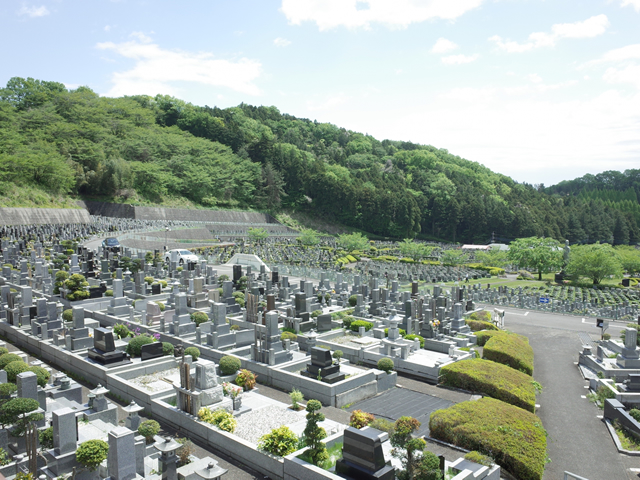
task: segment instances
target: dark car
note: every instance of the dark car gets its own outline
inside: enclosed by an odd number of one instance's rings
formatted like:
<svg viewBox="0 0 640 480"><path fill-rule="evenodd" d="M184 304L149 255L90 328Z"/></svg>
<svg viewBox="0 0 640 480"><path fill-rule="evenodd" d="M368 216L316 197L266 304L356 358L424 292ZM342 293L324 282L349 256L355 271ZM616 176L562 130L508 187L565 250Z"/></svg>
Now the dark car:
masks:
<svg viewBox="0 0 640 480"><path fill-rule="evenodd" d="M105 249L112 250L110 251L115 251L119 250L120 246L120 244L116 237L110 237L109 238L105 238L102 242L102 247Z"/></svg>

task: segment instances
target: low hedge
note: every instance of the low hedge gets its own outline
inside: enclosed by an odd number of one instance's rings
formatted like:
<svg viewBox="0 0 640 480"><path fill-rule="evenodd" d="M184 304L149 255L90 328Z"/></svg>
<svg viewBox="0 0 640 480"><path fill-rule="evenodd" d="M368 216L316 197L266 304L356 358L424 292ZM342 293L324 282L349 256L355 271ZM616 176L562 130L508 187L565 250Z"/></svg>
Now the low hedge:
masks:
<svg viewBox="0 0 640 480"><path fill-rule="evenodd" d="M527 338L519 335L508 334L502 335L495 335L485 343L483 351L483 358L506 365L529 375L533 375L534 363L534 355L533 350L529 344Z"/></svg>
<svg viewBox="0 0 640 480"><path fill-rule="evenodd" d="M431 414L429 425L431 437L474 451L490 456L504 469L521 480L542 480L547 456L546 451L547 442L546 433L539 418L534 414L492 398L483 398L479 400L463 402L446 409L436 411Z"/></svg>
<svg viewBox="0 0 640 480"><path fill-rule="evenodd" d="M483 330L490 330L488 331L500 330L493 324L488 322L477 320L469 319L465 320L466 325L468 325L472 332L477 332Z"/></svg>
<svg viewBox="0 0 640 480"><path fill-rule="evenodd" d="M350 327L351 331L357 332L359 331L359 327L365 327L365 331L369 331L373 326L373 323L362 320L356 320L351 322Z"/></svg>
<svg viewBox="0 0 640 480"><path fill-rule="evenodd" d="M475 332L475 334L477 338L477 345L480 346L484 346L489 339L496 335L504 333L505 332L500 331L496 331L492 330L488 331L486 330L482 330L484 331L479 331Z"/></svg>
<svg viewBox="0 0 640 480"><path fill-rule="evenodd" d="M470 359L456 362L442 367L440 371L440 382L445 385L481 393L531 412L535 412L535 390L531 377L505 365L482 359Z"/></svg>

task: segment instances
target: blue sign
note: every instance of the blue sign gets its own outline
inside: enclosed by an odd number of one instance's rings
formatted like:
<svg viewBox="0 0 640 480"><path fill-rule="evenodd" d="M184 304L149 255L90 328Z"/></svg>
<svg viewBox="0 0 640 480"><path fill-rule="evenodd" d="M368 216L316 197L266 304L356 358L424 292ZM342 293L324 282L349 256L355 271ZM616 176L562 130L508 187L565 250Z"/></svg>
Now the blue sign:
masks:
<svg viewBox="0 0 640 480"><path fill-rule="evenodd" d="M550 301L550 299L545 297L541 297L539 300L540 303L544 304L548 304Z"/></svg>

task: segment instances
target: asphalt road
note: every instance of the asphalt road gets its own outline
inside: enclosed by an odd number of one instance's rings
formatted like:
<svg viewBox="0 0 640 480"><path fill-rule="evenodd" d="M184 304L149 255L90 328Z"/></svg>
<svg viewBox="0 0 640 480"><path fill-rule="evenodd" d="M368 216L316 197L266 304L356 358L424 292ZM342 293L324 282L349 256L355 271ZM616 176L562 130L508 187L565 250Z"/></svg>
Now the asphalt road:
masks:
<svg viewBox="0 0 640 480"><path fill-rule="evenodd" d="M544 480L563 479L565 470L591 480L627 480L640 478L640 457L632 457L621 454L616 449L608 431L601 419L602 411L586 398L588 382L584 380L577 365L578 355L583 344L577 333L585 332L595 340L600 337L600 329L595 327L595 319L526 311L506 308L505 328L528 337L535 354L534 378L543 385L543 391L536 399L540 406L537 413L548 433L548 445L547 450L550 461L545 470ZM608 331L613 337L618 336L621 329L625 327L626 322L612 322Z"/></svg>

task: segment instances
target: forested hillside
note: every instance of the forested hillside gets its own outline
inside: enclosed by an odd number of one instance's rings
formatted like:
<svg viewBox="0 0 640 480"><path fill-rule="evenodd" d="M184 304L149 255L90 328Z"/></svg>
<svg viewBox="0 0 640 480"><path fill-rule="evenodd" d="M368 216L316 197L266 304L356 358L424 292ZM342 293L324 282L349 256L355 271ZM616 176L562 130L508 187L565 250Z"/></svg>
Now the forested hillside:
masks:
<svg viewBox="0 0 640 480"><path fill-rule="evenodd" d="M634 202L628 188L638 194L638 173L617 174L636 178L634 187L606 187L621 192L620 202L599 196L605 188L563 190L564 183L543 192L438 148L399 141L383 140L332 125L281 114L276 107L258 107L242 104L234 108L199 107L168 96L101 97L86 87L68 91L62 84L14 77L0 93L0 193L3 205L14 205L16 188L29 191L31 195L72 195L143 204L188 205L204 207L245 208L274 211L284 208L303 210L379 235L400 238L424 235L452 241L487 242L494 232L498 238L511 239L526 236L547 236L579 242L637 243L640 239L637 195Z"/></svg>

